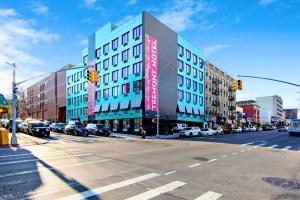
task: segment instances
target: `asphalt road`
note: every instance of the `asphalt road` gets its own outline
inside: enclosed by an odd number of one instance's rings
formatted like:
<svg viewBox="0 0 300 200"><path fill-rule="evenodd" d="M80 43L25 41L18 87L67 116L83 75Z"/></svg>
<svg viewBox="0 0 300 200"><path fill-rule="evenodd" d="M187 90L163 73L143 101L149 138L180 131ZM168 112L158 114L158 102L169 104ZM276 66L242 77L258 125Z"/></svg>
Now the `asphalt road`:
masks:
<svg viewBox="0 0 300 200"><path fill-rule="evenodd" d="M270 132L258 132L196 138L174 139L147 139L111 137L110 138L93 136L83 137L53 133L49 139L33 138L33 140L46 141L40 145L30 145L17 148L0 148L0 199L117 199L123 199L140 200L153 198L159 200L181 199L214 200L274 200L285 199L300 200L300 137L289 137L286 133Z"/></svg>

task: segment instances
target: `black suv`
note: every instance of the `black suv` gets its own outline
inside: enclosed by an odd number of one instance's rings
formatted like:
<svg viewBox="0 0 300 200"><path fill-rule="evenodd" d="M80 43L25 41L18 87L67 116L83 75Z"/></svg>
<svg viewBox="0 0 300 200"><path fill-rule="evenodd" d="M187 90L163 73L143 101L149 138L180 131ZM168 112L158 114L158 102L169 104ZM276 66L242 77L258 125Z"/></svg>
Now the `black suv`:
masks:
<svg viewBox="0 0 300 200"><path fill-rule="evenodd" d="M27 135L28 134L35 136L44 136L49 137L50 135L50 131L48 127L46 127L44 123L39 121L31 121L29 122L28 123Z"/></svg>
<svg viewBox="0 0 300 200"><path fill-rule="evenodd" d="M97 135L108 136L106 137L110 136L110 133L112 133L101 124L87 124L86 128L88 132L88 133Z"/></svg>
<svg viewBox="0 0 300 200"><path fill-rule="evenodd" d="M89 133L87 131L84 125L80 122L71 121L65 126L64 133L67 134L72 134L79 135L88 136Z"/></svg>

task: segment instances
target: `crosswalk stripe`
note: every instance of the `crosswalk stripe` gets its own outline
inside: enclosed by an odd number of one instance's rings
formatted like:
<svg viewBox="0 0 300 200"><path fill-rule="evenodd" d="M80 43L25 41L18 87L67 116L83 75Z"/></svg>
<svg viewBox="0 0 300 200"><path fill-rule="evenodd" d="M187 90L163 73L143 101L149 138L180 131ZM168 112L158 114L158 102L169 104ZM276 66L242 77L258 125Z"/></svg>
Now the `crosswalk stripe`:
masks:
<svg viewBox="0 0 300 200"><path fill-rule="evenodd" d="M29 155L33 156L33 154L29 153L25 153L27 154L22 154L12 155L8 155L0 156L0 158L14 157L25 156L29 156Z"/></svg>
<svg viewBox="0 0 300 200"><path fill-rule="evenodd" d="M21 160L16 161L2 162L0 164L1 165L15 164L20 163L29 162L33 162L41 160L41 159L37 158L33 159ZM61 156L51 157L43 158L42 160L47 160L54 159L65 158L76 157L81 156L90 155L92 154L86 153L84 154L68 155Z"/></svg>
<svg viewBox="0 0 300 200"><path fill-rule="evenodd" d="M290 149L291 147L292 146L287 146L281 149L281 150L285 151Z"/></svg>
<svg viewBox="0 0 300 200"><path fill-rule="evenodd" d="M218 199L223 195L212 191L209 191L204 194L195 199L196 200L216 200Z"/></svg>
<svg viewBox="0 0 300 200"><path fill-rule="evenodd" d="M267 147L267 148L271 149L277 147L279 145L274 144L276 145L274 145Z"/></svg>
<svg viewBox="0 0 300 200"><path fill-rule="evenodd" d="M80 163L70 164L60 166L56 167L47 167L35 170L24 171L13 173L6 174L0 175L0 178L14 176L27 174L36 173L40 173L41 171L45 171L51 169L49 170L54 169L59 169L71 167L78 166L93 164L98 163L107 162L112 160L110 159L106 159L102 160L94 161Z"/></svg>
<svg viewBox="0 0 300 200"><path fill-rule="evenodd" d="M253 144L255 142L250 142L248 143L242 144L239 146L244 146Z"/></svg>
<svg viewBox="0 0 300 200"><path fill-rule="evenodd" d="M257 145L252 148L257 148L265 145L265 143L263 143L258 145Z"/></svg>
<svg viewBox="0 0 300 200"><path fill-rule="evenodd" d="M193 168L194 167L202 165L199 163L195 163L197 164L190 165L189 168Z"/></svg>
<svg viewBox="0 0 300 200"><path fill-rule="evenodd" d="M144 181L151 179L155 177L160 176L160 174L155 173L152 173L130 179L116 183L93 189L94 190L89 190L76 194L64 197L59 200L79 200L88 198L103 193L117 189L127 186Z"/></svg>
<svg viewBox="0 0 300 200"><path fill-rule="evenodd" d="M170 171L163 174L166 176L177 172L175 171Z"/></svg>
<svg viewBox="0 0 300 200"><path fill-rule="evenodd" d="M178 188L186 184L187 183L179 181L175 181L170 183L156 188L140 194L127 199L125 200L148 200L152 198L156 197L164 193L172 191L177 188Z"/></svg>
<svg viewBox="0 0 300 200"><path fill-rule="evenodd" d="M206 162L208 162L208 163L216 161L218 159L212 159Z"/></svg>

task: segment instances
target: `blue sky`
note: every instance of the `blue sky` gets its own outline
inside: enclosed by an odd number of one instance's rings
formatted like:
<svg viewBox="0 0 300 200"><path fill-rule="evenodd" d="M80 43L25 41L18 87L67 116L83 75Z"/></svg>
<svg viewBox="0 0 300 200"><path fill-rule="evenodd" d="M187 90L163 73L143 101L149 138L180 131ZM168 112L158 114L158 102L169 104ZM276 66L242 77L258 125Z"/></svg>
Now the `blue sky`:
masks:
<svg viewBox="0 0 300 200"><path fill-rule="evenodd" d="M134 0L123 1L119 0L65 0L61 1L55 0L50 1L16 0L0 0L0 61L8 61L15 62L19 65L17 78L20 80L44 72L54 71L68 63L76 64L80 62L81 49L86 45L88 35L107 23L112 22L119 24L131 18L144 10L148 11L185 37L202 50L210 61L236 78L237 74L271 77L300 84L300 30L300 0L206 0L178 0L162 1L154 0L150 1ZM278 94L284 98L284 108L300 107L300 94L296 94L300 89L295 87L272 82L250 79L244 79L244 90L237 93L238 100L251 99L260 96ZM0 93L10 93L11 71L5 64L0 64L0 74L1 84Z"/></svg>

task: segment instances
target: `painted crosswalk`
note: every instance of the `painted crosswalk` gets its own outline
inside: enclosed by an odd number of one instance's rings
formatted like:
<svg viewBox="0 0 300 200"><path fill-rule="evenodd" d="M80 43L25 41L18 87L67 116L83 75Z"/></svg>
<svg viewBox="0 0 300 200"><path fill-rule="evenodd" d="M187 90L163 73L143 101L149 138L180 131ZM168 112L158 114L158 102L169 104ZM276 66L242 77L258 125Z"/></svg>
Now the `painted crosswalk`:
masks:
<svg viewBox="0 0 300 200"><path fill-rule="evenodd" d="M300 146L283 145L275 144L271 144L266 141L253 141L255 142L250 142L242 144L239 145L243 147L248 147L248 150L252 150L250 148L256 149L259 148L276 149L278 149L284 151L288 151L288 150L292 151L296 151L300 152L299 147Z"/></svg>
<svg viewBox="0 0 300 200"><path fill-rule="evenodd" d="M212 191L209 191L204 194L195 199L196 200L217 200L223 195Z"/></svg>

